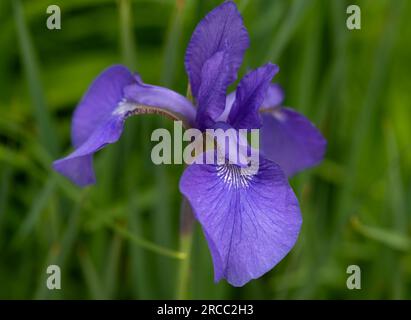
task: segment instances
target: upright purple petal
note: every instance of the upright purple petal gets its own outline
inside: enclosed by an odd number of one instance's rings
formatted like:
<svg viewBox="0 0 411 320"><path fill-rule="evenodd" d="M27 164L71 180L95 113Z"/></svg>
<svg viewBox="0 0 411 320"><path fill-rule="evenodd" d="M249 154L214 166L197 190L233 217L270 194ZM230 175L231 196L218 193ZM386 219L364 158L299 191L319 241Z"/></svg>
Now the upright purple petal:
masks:
<svg viewBox="0 0 411 320"><path fill-rule="evenodd" d="M227 120L229 124L238 129L252 129L261 127L261 122L260 115L258 111L265 99L267 90L273 77L279 70L278 66L270 63L248 73L239 83L236 93L236 97L229 114Z"/></svg>
<svg viewBox="0 0 411 320"><path fill-rule="evenodd" d="M267 112L262 112L263 125L260 131L261 137L261 150L265 156L280 165L280 166L289 177L300 171L317 164L323 159L326 148L326 140L315 126L306 118L297 112L287 108L281 108L279 107Z"/></svg>
<svg viewBox="0 0 411 320"><path fill-rule="evenodd" d="M280 85L276 84L270 84L267 90L266 95L260 107L260 110L280 106L284 99L284 92ZM236 91L227 94L225 107L223 113L218 117L218 121L226 122L232 108L234 101L235 101Z"/></svg>
<svg viewBox="0 0 411 320"><path fill-rule="evenodd" d="M95 183L95 176L93 166L93 155L94 153L108 144L116 142L119 138L123 130L124 118L119 115L113 115L97 127L90 136L81 146L68 156L53 163L53 168L58 172L70 179L73 182L80 186L84 186Z"/></svg>
<svg viewBox="0 0 411 320"><path fill-rule="evenodd" d="M207 239L213 260L215 273L215 282L225 278L231 284L235 286L241 286L251 280L259 277L271 269L286 256L296 242L301 226L302 220L297 199L287 181L286 177L278 165L268 160L261 159L258 172L253 175L241 174L240 168L235 165L206 165L194 164L189 166L184 172L180 182L180 190L190 203Z"/></svg>
<svg viewBox="0 0 411 320"><path fill-rule="evenodd" d="M266 95L263 102L261 106L261 109L271 108L276 107L281 105L284 99L284 92L280 85L278 84L270 84L266 92Z"/></svg>
<svg viewBox="0 0 411 320"><path fill-rule="evenodd" d="M93 82L77 107L73 115L71 132L72 142L74 147L78 147L86 141L97 127L107 120L107 119L123 98L123 91L124 87L136 81L132 74L126 67L119 65L114 65L104 70Z"/></svg>
<svg viewBox="0 0 411 320"><path fill-rule="evenodd" d="M185 66L189 79L193 96L197 98L201 82L201 72L206 61L219 51L226 51L228 55L227 65L229 69L229 83L233 82L237 77L237 72L242 62L245 51L249 45L249 39L247 31L244 26L242 18L234 2L227 1L214 9L199 23L194 31L191 39L186 51L185 60Z"/></svg>
<svg viewBox="0 0 411 320"><path fill-rule="evenodd" d="M232 91L234 92L229 93L226 97L225 107L223 112L220 115L217 120L218 121L222 122L226 122L230 112L235 100L236 92L237 91Z"/></svg>
<svg viewBox="0 0 411 320"><path fill-rule="evenodd" d="M227 64L227 59L228 55L223 51L218 52L205 62L202 71L201 83L198 95L197 105L198 104L197 120L196 121L200 129L211 128L217 119L224 110L226 102L226 91L229 84L229 76Z"/></svg>

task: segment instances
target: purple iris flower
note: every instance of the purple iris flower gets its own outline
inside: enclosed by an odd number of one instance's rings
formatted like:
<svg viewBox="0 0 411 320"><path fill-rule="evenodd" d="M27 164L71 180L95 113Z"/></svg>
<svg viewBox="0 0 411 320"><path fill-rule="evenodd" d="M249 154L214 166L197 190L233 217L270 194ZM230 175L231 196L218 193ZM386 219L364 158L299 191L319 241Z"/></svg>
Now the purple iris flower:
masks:
<svg viewBox="0 0 411 320"><path fill-rule="evenodd" d="M180 181L180 190L192 207L194 215L201 225L212 255L216 282L224 278L233 286L241 286L267 272L286 256L296 242L302 222L298 201L286 177L318 163L322 159L326 143L323 137L306 118L292 110L281 107L283 92L277 85L271 84L272 79L279 70L277 66L269 63L245 75L234 92L227 95L227 87L237 79L237 73L249 43L249 37L235 4L231 1L226 1L208 14L197 26L186 51L185 65L194 102L171 90L143 83L140 77L122 66L112 66L99 75L81 101L73 116L71 136L75 151L68 156L53 163L54 168L80 186L94 183L93 154L107 145L118 140L122 132L125 119L133 115L149 113L159 113L184 122L186 126L201 129L220 127L239 129L261 129L262 144L258 171L251 174L244 174L236 164L191 164L185 170Z"/></svg>

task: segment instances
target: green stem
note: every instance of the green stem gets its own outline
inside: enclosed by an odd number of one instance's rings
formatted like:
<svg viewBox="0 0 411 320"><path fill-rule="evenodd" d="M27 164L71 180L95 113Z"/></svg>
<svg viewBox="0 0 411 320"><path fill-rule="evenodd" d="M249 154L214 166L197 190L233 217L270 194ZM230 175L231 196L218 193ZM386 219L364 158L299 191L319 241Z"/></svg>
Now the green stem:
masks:
<svg viewBox="0 0 411 320"><path fill-rule="evenodd" d="M185 254L185 258L180 262L178 271L176 299L181 300L187 299L188 295L188 286L190 275L190 271L191 251L193 234L194 218L191 207L186 199L184 198L182 203L181 212L180 240L180 247L179 251Z"/></svg>
<svg viewBox="0 0 411 320"><path fill-rule="evenodd" d="M135 234L120 226L115 224L106 224L111 228L117 233L127 239L133 242L139 246L143 248L164 256L176 259L182 260L186 260L186 256L185 253L168 249L137 236Z"/></svg>

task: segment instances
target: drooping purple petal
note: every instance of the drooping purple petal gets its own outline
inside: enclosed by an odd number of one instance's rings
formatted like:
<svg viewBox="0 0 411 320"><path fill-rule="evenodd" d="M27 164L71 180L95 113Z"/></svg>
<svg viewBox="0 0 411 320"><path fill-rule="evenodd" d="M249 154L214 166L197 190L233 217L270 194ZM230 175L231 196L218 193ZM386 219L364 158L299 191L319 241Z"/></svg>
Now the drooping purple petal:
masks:
<svg viewBox="0 0 411 320"><path fill-rule="evenodd" d="M199 23L194 31L191 39L186 51L185 60L185 65L191 87L192 94L197 99L198 93L201 83L201 72L206 61L219 51L225 51L228 55L227 66L229 70L229 83L233 82L237 77L237 72L242 62L243 56L249 45L249 39L247 31L244 26L242 18L234 2L227 1L214 9Z"/></svg>
<svg viewBox="0 0 411 320"><path fill-rule="evenodd" d="M261 109L271 108L276 107L281 105L284 99L284 92L280 85L278 84L270 84L266 92L266 95L263 102L261 106Z"/></svg>
<svg viewBox="0 0 411 320"><path fill-rule="evenodd" d="M176 120L181 120L191 126L194 126L196 114L196 109L187 98L172 90L163 87L151 85L143 83L137 74L135 77L136 82L124 88L124 99L127 101L141 106L141 114L147 109L143 107L149 107L158 109L158 113L166 114Z"/></svg>
<svg viewBox="0 0 411 320"><path fill-rule="evenodd" d="M75 183L80 186L84 186L95 183L95 176L93 166L93 155L94 153L108 144L116 142L119 138L123 130L124 118L120 115L113 115L109 118L106 121L98 126L91 135L83 144L67 157L58 160L53 163L53 168L58 172L65 176Z"/></svg>
<svg viewBox="0 0 411 320"><path fill-rule="evenodd" d="M190 203L207 239L213 260L215 273L215 282L225 278L231 284L235 286L241 286L251 280L259 277L271 269L286 256L296 242L301 226L302 220L297 199L287 181L286 177L278 165L261 157L258 172L254 175L241 174L240 167L233 165L219 165L192 164L184 172L180 182L180 190Z"/></svg>
<svg viewBox="0 0 411 320"><path fill-rule="evenodd" d="M120 65L114 65L104 70L93 82L77 107L72 118L72 126L71 131L72 143L74 147L78 147L87 140L98 126L104 123L123 98L123 91L124 87L134 82L134 78L130 71L125 67Z"/></svg>
<svg viewBox="0 0 411 320"><path fill-rule="evenodd" d="M224 110L226 102L226 91L229 84L229 76L227 62L228 55L223 51L219 51L209 59L205 63L202 70L201 83L199 90L197 102L198 106L197 118L196 119L197 124L200 129L211 128L217 119Z"/></svg>
<svg viewBox="0 0 411 320"><path fill-rule="evenodd" d="M266 96L266 93L272 79L279 70L278 66L270 63L248 73L240 82L236 91L236 97L229 114L227 120L235 129L252 129L261 127L261 122L260 115L258 111L262 104Z"/></svg>
<svg viewBox="0 0 411 320"><path fill-rule="evenodd" d="M261 138L261 150L265 156L278 164L289 177L300 171L318 164L323 159L326 147L326 140L315 126L306 118L302 115L288 108L279 107L267 112L262 112L263 125L260 130Z"/></svg>
<svg viewBox="0 0 411 320"><path fill-rule="evenodd" d="M167 115L175 120L181 120L189 126L195 123L196 110L188 99L169 89L144 84L138 75L132 75L124 66L114 66L109 68L97 77L75 111L72 126L72 140L76 149L68 156L53 163L54 169L64 175L78 185L84 186L95 182L92 157L94 153L108 144L116 142L122 133L124 121L128 116L150 113Z"/></svg>

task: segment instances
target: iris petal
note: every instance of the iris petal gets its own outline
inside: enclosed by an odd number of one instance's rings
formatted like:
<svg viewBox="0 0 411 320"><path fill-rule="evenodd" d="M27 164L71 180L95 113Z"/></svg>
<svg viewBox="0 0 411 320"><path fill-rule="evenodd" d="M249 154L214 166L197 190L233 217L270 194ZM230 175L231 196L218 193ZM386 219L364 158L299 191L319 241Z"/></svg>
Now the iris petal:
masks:
<svg viewBox="0 0 411 320"><path fill-rule="evenodd" d="M213 57L205 62L202 72L202 78L198 96L198 102L197 123L200 129L212 128L217 119L224 110L226 102L226 92L229 82L227 64L228 55L223 51L221 51L216 53Z"/></svg>
<svg viewBox="0 0 411 320"><path fill-rule="evenodd" d="M280 85L276 84L270 84L266 92L266 95L261 106L262 109L275 107L281 105L284 99L284 92Z"/></svg>
<svg viewBox="0 0 411 320"><path fill-rule="evenodd" d="M123 91L124 87L136 81L132 74L126 67L119 65L114 65L104 70L93 82L77 107L74 113L72 121L72 129L71 133L73 146L78 147L86 141L97 127L104 123L123 98Z"/></svg>
<svg viewBox="0 0 411 320"><path fill-rule="evenodd" d="M258 111L262 104L266 96L266 93L272 79L279 70L278 66L270 63L248 73L240 82L236 91L236 97L229 114L227 120L235 129L252 129L261 127L261 122L260 115Z"/></svg>
<svg viewBox="0 0 411 320"><path fill-rule="evenodd" d="M180 181L180 190L189 201L202 227L209 245L214 264L215 282L225 278L231 284L235 286L241 286L251 280L259 277L274 267L278 262L282 260L295 244L299 233L302 220L297 199L288 183L285 175L278 165L268 160L261 158L258 172L252 175L241 174L237 165L216 165L192 164L185 170Z"/></svg>
<svg viewBox="0 0 411 320"><path fill-rule="evenodd" d="M279 107L267 112L262 112L263 125L260 131L261 137L261 152L268 158L280 165L280 166L289 177L300 171L320 163L324 156L326 148L326 140L315 126L306 118L297 112L287 108Z"/></svg>
<svg viewBox="0 0 411 320"><path fill-rule="evenodd" d="M91 135L81 146L68 156L53 163L53 168L58 172L67 177L79 186L84 186L95 183L95 176L93 166L93 161L92 157L94 153L108 144L116 142L119 138L123 130L124 118L118 115L114 115L99 125L95 131Z"/></svg>
<svg viewBox="0 0 411 320"><path fill-rule="evenodd" d="M93 167L93 154L108 144L116 142L121 136L125 119L130 116L149 113L162 114L177 120L181 120L189 126L195 121L196 111L190 101L176 92L165 88L144 84L138 75L132 75L127 68L118 65L110 67L101 73L92 84L75 111L72 124L72 139L75 150L68 156L53 163L54 169L64 175L78 185L85 186L96 182Z"/></svg>
<svg viewBox="0 0 411 320"><path fill-rule="evenodd" d="M175 120L181 120L190 126L194 125L196 114L196 109L187 98L172 90L163 87L146 84L142 82L140 78L136 75L136 82L131 85L126 86L124 89L124 99L127 101L141 106L142 114L146 109L142 107L156 108L158 113L162 113L171 117ZM153 110L151 111L155 112L157 111Z"/></svg>
<svg viewBox="0 0 411 320"><path fill-rule="evenodd" d="M227 64L229 72L229 83L233 82L237 77L237 72L242 62L245 51L249 45L249 39L247 31L244 26L242 18L234 2L228 1L213 9L204 19L202 19L194 31L191 39L186 51L185 60L185 66L189 79L193 96L197 99L199 90L201 83L201 72L206 61L219 51L223 51L227 52L228 56Z"/></svg>
<svg viewBox="0 0 411 320"><path fill-rule="evenodd" d="M226 98L225 107L223 113L218 117L217 121L224 122L226 122L229 114L234 103L236 94L236 91L232 91L234 92L229 93Z"/></svg>
<svg viewBox="0 0 411 320"><path fill-rule="evenodd" d="M259 110L273 107L280 106L284 99L284 92L280 85L276 84L270 84L267 90L266 95L261 106ZM223 122L227 121L228 116L230 112L234 102L235 101L236 91L227 94L225 107L223 113L219 116L218 121L223 121Z"/></svg>

